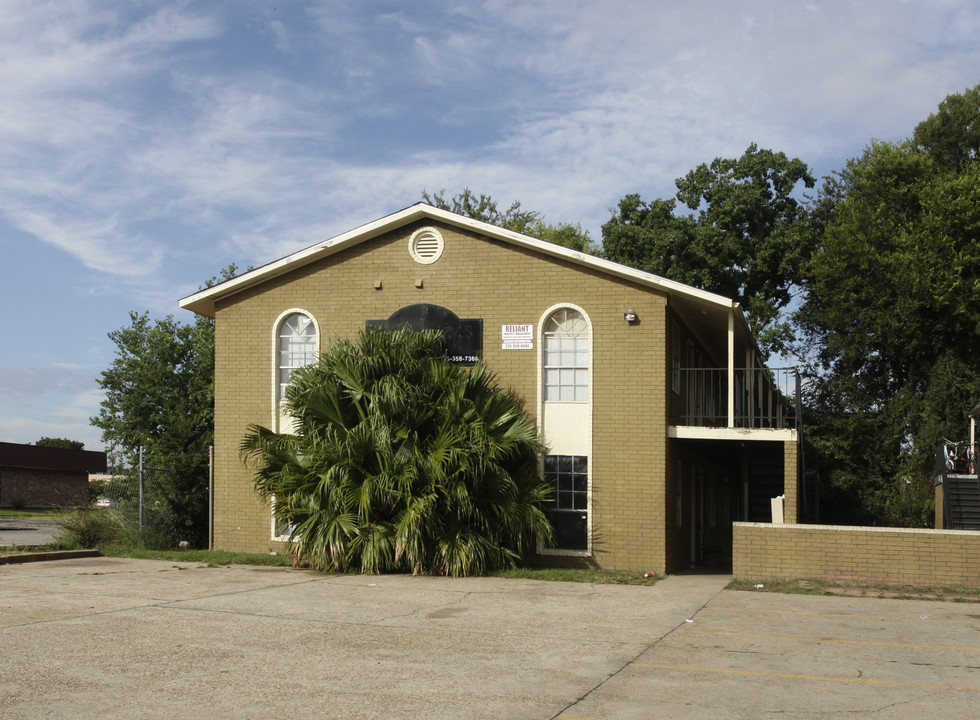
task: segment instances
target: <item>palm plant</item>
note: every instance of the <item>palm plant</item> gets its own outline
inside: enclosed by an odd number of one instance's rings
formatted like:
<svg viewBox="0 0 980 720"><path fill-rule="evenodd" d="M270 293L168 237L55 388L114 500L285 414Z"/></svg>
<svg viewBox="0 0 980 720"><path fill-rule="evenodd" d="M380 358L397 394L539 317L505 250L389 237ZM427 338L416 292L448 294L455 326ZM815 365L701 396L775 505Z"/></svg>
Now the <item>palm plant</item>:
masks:
<svg viewBox="0 0 980 720"><path fill-rule="evenodd" d="M262 497L273 500L277 522L291 528L290 545L296 559L320 570L375 573L398 570L464 576L516 565L532 546L550 543L553 533L543 508L550 491L538 473L538 458L545 450L517 395L500 388L495 377L482 363L467 371L446 360L442 335L438 331L372 330L362 332L356 341L339 341L313 365L294 371L286 396L287 411L296 419L295 434L276 433L256 425L250 426L240 449L255 473L254 486Z"/></svg>

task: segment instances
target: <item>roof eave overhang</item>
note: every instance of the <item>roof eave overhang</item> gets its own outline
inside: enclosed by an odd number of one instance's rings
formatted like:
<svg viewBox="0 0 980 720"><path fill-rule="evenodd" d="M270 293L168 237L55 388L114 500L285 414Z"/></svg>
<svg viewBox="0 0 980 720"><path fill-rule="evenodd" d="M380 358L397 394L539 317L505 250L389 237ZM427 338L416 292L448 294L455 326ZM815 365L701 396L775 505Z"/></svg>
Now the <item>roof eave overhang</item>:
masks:
<svg viewBox="0 0 980 720"><path fill-rule="evenodd" d="M717 308L738 309L739 305L728 298L613 262L466 217L422 203L418 203L402 210L351 230L182 299L179 307L214 318L216 302L305 265L419 220L434 220L469 229L477 233L500 241L535 250L544 254L664 292L672 296L680 296L689 301Z"/></svg>

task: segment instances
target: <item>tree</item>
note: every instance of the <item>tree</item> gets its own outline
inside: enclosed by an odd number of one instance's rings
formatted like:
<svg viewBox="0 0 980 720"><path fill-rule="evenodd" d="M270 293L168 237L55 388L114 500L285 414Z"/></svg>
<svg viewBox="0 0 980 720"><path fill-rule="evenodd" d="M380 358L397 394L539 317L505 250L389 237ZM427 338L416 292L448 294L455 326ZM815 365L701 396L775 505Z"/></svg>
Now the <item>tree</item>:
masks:
<svg viewBox="0 0 980 720"><path fill-rule="evenodd" d="M113 459L133 469L138 464L140 447L144 449L144 465L154 471L153 499L162 502L163 526L154 528L158 543L172 545L184 539L199 547L207 544L207 503L208 449L213 439L213 325L211 319L199 316L191 325L180 324L171 316L153 322L146 313L130 312L130 326L108 333L116 348L116 358L96 381L105 393L98 416L90 421L102 430L102 437Z"/></svg>
<svg viewBox="0 0 980 720"><path fill-rule="evenodd" d="M864 452L893 454L897 463L882 475L868 467L866 482L885 489L879 496L879 511L889 516L888 506L901 509L898 523L917 524L928 522L928 500L902 511L895 494L931 475L934 449L944 436L954 438L965 431L968 411L980 396L980 238L980 163L976 150L976 129L980 123L980 92L976 89L945 100L938 113L918 125L911 140L898 143L875 142L824 185L815 212L822 230L822 244L810 263L805 301L796 316L814 373L812 399L818 408L864 416L879 426ZM829 442L826 435L810 432L815 442ZM837 460L857 466L849 452Z"/></svg>
<svg viewBox="0 0 980 720"><path fill-rule="evenodd" d="M581 252L595 255L599 250L592 241L587 230L583 230L580 224L561 223L557 225L551 225L545 222L541 213L534 211L522 210L520 202L515 202L505 211L500 211L496 201L490 196L485 194L475 195L468 187L447 201L442 190L431 195L423 189L422 196L424 201L432 206L562 246Z"/></svg>
<svg viewBox="0 0 980 720"><path fill-rule="evenodd" d="M320 570L378 572L405 570L460 576L478 574L517 563L529 548L550 542L552 531L542 508L549 490L538 474L538 457L543 451L533 422L526 416L516 395L499 388L493 375L481 363L469 371L447 361L442 335L436 331L364 330L356 341L336 342L317 364L295 371L286 395L287 409L296 421L294 434L279 434L253 424L242 443L243 456L255 472L255 487L262 497L273 501L277 522L291 529L290 546L297 560Z"/></svg>
<svg viewBox="0 0 980 720"><path fill-rule="evenodd" d="M208 448L213 444L214 326L211 318L197 316L192 324L182 324L170 316L152 322L148 314L131 311L129 325L108 334L116 347L116 357L96 381L105 393L98 415L89 421L102 430L102 437L115 464L134 468L138 465L140 447L144 449L144 467L149 469L154 481L151 488L157 523L150 541L166 545L185 540L200 548L207 545L207 506ZM206 282L206 288L235 276L237 266L231 265Z"/></svg>
<svg viewBox="0 0 980 720"><path fill-rule="evenodd" d="M980 106L980 85L958 94L950 95L940 104L937 111L916 127L913 138L916 147L924 151L942 168L956 172L963 171L970 165L976 162L980 153L980 116L977 111Z"/></svg>
<svg viewBox="0 0 980 720"><path fill-rule="evenodd" d="M732 298L741 303L760 348L765 353L785 351L794 334L784 313L803 279L804 268L816 245L806 207L793 195L800 184L809 189L816 183L804 162L752 144L739 159L717 158L709 164L702 164L676 181L676 199L645 202L636 194L626 196L602 229L605 258ZM677 201L693 213L688 216L676 216Z"/></svg>
<svg viewBox="0 0 980 720"><path fill-rule="evenodd" d="M61 438L56 438L42 437L35 444L36 446L45 447L80 450L84 449L84 442Z"/></svg>

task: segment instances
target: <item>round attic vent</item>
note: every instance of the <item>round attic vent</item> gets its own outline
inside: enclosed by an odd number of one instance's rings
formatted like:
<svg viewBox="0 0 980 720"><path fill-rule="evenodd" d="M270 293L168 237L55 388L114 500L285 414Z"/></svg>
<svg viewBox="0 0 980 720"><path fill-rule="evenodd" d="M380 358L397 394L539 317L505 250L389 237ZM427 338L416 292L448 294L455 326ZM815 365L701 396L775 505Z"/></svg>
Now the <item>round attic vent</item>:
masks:
<svg viewBox="0 0 980 720"><path fill-rule="evenodd" d="M437 261L443 253L444 247L444 239L439 231L431 227L424 227L412 234L409 243L410 254L417 263L424 264L431 264Z"/></svg>

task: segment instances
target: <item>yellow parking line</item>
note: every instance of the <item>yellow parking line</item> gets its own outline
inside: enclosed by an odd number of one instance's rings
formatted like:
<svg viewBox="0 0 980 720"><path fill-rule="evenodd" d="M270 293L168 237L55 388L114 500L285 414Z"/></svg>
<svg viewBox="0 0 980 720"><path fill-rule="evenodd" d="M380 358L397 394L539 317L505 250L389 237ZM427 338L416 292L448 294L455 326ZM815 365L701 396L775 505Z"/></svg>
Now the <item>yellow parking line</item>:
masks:
<svg viewBox="0 0 980 720"><path fill-rule="evenodd" d="M721 669L687 666L651 664L647 663L631 663L634 667L691 672L709 673L784 679L847 683L930 689L957 690L975 692L980 692L980 688L972 687L958 687L946 685L914 683L898 681L875 680L863 678L847 678L762 672L741 670Z"/></svg>
<svg viewBox="0 0 980 720"><path fill-rule="evenodd" d="M816 642L874 646L942 650L949 650L967 652L980 652L980 648L940 645L899 643L842 639L830 638L818 638L730 632L722 631L712 631L689 629L684 629L685 634L689 633L775 640L785 640L795 642Z"/></svg>

